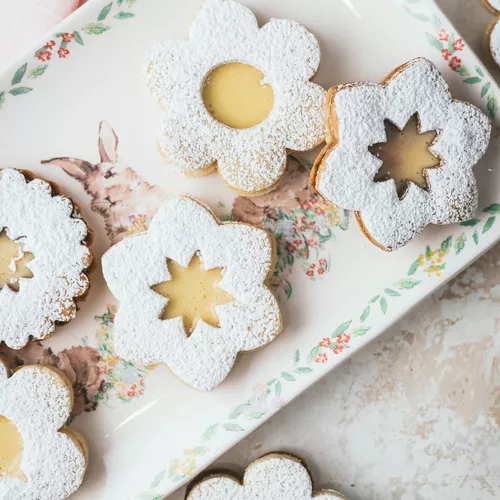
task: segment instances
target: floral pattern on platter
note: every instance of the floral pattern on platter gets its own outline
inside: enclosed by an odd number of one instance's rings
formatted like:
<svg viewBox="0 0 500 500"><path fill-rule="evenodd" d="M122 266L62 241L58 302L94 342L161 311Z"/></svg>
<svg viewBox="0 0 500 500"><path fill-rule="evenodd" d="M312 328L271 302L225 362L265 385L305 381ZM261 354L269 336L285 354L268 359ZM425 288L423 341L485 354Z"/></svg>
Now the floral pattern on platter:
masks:
<svg viewBox="0 0 500 500"><path fill-rule="evenodd" d="M96 348L102 358L101 367L101 373L104 378L104 382L101 388L95 397L95 402L104 401L109 402L112 398L116 398L125 403L127 403L138 398L144 394L145 386L145 379L150 372L154 369L154 366L146 366L142 367L131 363L118 357L113 349L113 328L115 315L117 309L115 305L109 305L106 312L101 316L95 316L98 322L100 327L96 334L97 344Z"/></svg>
<svg viewBox="0 0 500 500"><path fill-rule="evenodd" d="M44 75L50 64L55 60L68 58L73 52L77 45L84 46L86 37L92 35L100 35L108 31L113 27L109 20L123 20L134 18L135 14L129 10L134 6L137 0L113 0L102 8L98 14L96 21L82 26L80 30L75 30L71 32L57 32L43 45L36 50L31 60L27 61L16 70L11 81L11 88L6 90L0 90L0 109L2 108L8 95L15 96L26 94L34 90L32 81Z"/></svg>
<svg viewBox="0 0 500 500"><path fill-rule="evenodd" d="M161 471L155 476L148 491L141 497L145 500L154 500L161 497L156 490L165 478L174 483L179 483L197 471L203 460L197 460L211 452L210 443L223 433L243 432L255 425L251 423L272 414L287 403L288 398L283 396L288 386L316 371L338 356L346 355L358 337L366 336L373 326L366 321L377 313L383 315L387 314L391 303L420 285L427 279L442 278L449 260L457 256L469 245L473 244L477 246L481 237L491 229L500 213L500 203L493 203L486 207L478 217L461 223L460 226L465 228L463 232L447 236L436 249L428 245L411 263L405 276L384 289L378 294L369 299L358 318L352 318L338 325L330 334L324 335L307 351L296 350L288 368L267 381L256 385L247 400L235 407L228 415L224 421L210 425L203 433L197 446L191 450L185 450L183 456L170 460L168 468Z"/></svg>
<svg viewBox="0 0 500 500"><path fill-rule="evenodd" d="M326 244L336 239L335 229L347 230L349 221L348 212L334 206L312 192L309 187L309 177L312 163L297 156L289 156L288 166L283 183L274 191L267 195L252 198L238 197L234 200L230 219L253 224L272 232L276 236L277 248L277 260L272 280L272 284L275 289L284 293L288 300L292 294L292 285L289 279L296 261L300 261L303 272L313 280L323 278L330 268L330 256L326 249Z"/></svg>
<svg viewBox="0 0 500 500"><path fill-rule="evenodd" d="M421 0L397 0L405 11L412 17L418 21L427 24L429 28L425 35L429 44L440 52L443 59L448 62L450 69L464 78L463 83L481 86L480 95L481 99L486 99L486 106L490 117L494 118L499 108L498 97L492 86L492 82L486 74L484 69L477 64L473 70L465 66L462 55L468 48L463 39L456 34L451 27L444 26L439 17Z"/></svg>

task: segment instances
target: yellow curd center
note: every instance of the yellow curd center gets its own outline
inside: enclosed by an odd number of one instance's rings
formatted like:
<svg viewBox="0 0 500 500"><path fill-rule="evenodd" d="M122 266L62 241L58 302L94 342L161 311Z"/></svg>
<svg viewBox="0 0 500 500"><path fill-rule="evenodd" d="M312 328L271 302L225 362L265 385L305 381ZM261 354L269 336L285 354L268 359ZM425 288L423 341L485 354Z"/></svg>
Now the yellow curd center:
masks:
<svg viewBox="0 0 500 500"><path fill-rule="evenodd" d="M419 133L417 116L415 114L401 131L394 124L386 120L385 125L388 142L376 144L370 147L370 152L384 162L374 178L375 182L381 182L394 179L400 199L405 194L408 182L412 182L423 189L428 189L427 181L424 172L427 168L435 168L440 166L440 160L428 149L438 134L434 131Z"/></svg>
<svg viewBox="0 0 500 500"><path fill-rule="evenodd" d="M29 262L34 258L33 254L28 252L22 253L24 244L10 239L5 230L0 233L0 288L7 285L15 291L19 291L19 282L16 280L12 281L12 278L32 278L33 274L26 265Z"/></svg>
<svg viewBox="0 0 500 500"><path fill-rule="evenodd" d="M17 428L10 420L5 417L0 415L0 477L5 476L22 476L21 469L20 470L23 450L23 442L20 434Z"/></svg>
<svg viewBox="0 0 500 500"><path fill-rule="evenodd" d="M203 90L203 100L207 109L215 119L230 127L239 129L252 127L263 121L270 113L274 104L274 95L271 85L262 83L264 76L262 72L250 65L237 62L232 62L217 67L211 71L206 80Z"/></svg>
<svg viewBox="0 0 500 500"><path fill-rule="evenodd" d="M172 279L155 285L151 289L169 299L160 319L166 320L182 316L185 330L189 337L200 319L216 328L220 326L219 319L214 307L231 301L235 299L218 286L222 278L221 268L205 270L199 256L195 254L187 268L170 259L166 261Z"/></svg>

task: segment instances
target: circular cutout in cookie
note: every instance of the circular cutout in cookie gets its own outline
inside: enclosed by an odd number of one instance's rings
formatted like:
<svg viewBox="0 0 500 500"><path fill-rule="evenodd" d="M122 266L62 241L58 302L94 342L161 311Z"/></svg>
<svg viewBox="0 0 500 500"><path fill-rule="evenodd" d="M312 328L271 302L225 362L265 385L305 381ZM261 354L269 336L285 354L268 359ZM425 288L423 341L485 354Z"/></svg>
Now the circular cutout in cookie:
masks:
<svg viewBox="0 0 500 500"><path fill-rule="evenodd" d="M239 129L249 128L257 125L266 119L270 114L274 104L274 93L270 84L264 82L265 78L263 73L252 65L237 62L231 62L215 67L206 77L203 88L203 101L207 110L218 121L229 127Z"/></svg>
<svg viewBox="0 0 500 500"><path fill-rule="evenodd" d="M15 477L22 476L21 468L21 464L23 449L23 440L15 424L5 417L0 414L0 477L8 476Z"/></svg>

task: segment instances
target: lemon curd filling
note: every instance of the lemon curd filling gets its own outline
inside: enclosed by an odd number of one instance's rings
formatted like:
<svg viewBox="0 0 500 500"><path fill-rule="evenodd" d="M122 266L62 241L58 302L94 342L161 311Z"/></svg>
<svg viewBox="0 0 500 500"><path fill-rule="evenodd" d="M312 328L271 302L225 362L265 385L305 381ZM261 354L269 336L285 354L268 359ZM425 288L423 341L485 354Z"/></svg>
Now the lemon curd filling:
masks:
<svg viewBox="0 0 500 500"><path fill-rule="evenodd" d="M387 142L376 144L370 147L370 152L384 162L374 178L375 182L381 182L394 179L399 197L403 196L407 188L408 182L412 182L421 188L428 190L429 187L424 173L426 169L440 167L440 160L429 149L438 134L435 130L419 134L418 125L418 119L415 114L408 122L403 130L399 130L396 126L389 121L385 120Z"/></svg>
<svg viewBox="0 0 500 500"><path fill-rule="evenodd" d="M253 127L265 120L272 110L274 103L274 94L271 85L263 83L264 75L261 71L250 65L237 62L231 62L219 66L212 70L206 79L203 89L203 100L206 108L215 119L229 127L240 129Z"/></svg>
<svg viewBox="0 0 500 500"><path fill-rule="evenodd" d="M28 252L22 254L24 245L16 241L10 239L5 230L0 233L0 289L7 285L15 291L19 291L19 283L17 279L11 280L14 278L32 278L33 274L26 265L29 262L34 258L33 254ZM20 254L23 256L19 259Z"/></svg>
<svg viewBox="0 0 500 500"><path fill-rule="evenodd" d="M21 469L20 470L23 450L23 443L22 438L17 428L10 420L5 417L0 415L0 477L7 476L12 476L17 477L22 476Z"/></svg>
<svg viewBox="0 0 500 500"><path fill-rule="evenodd" d="M214 307L231 301L235 299L219 287L222 276L221 268L205 270L199 256L195 254L186 268L171 259L167 260L167 265L172 279L155 285L151 288L169 300L160 318L166 320L182 316L185 330L187 335L191 334L200 319L215 327L220 327L219 318Z"/></svg>

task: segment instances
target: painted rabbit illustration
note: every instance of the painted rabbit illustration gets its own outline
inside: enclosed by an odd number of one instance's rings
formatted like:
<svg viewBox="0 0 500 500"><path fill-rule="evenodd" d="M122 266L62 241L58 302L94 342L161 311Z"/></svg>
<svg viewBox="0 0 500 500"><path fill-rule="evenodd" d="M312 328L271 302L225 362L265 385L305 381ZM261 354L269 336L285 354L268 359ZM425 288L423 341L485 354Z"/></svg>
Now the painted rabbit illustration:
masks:
<svg viewBox="0 0 500 500"><path fill-rule="evenodd" d="M151 217L165 197L163 192L157 187L148 183L143 179L118 156L118 138L114 130L106 121L102 121L99 126L98 146L100 157L100 163L94 164L85 160L69 157L60 157L42 161L43 164L59 166L69 175L79 181L87 194L91 196L91 208L104 218L107 235L114 244L128 234L146 229Z"/></svg>

